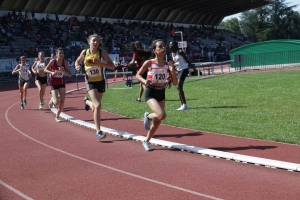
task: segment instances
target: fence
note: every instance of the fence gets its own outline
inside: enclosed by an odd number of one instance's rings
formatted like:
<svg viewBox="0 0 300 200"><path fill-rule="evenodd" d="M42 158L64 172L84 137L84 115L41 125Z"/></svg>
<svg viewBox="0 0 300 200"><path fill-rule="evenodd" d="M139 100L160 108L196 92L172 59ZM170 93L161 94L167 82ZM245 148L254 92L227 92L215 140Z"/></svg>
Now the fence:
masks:
<svg viewBox="0 0 300 200"><path fill-rule="evenodd" d="M223 74L227 74L231 72L232 65L231 67L231 65L233 61L231 60L227 60L229 61L217 62L202 62L192 63L197 69L197 74L199 79L202 73L203 76L210 75Z"/></svg>
<svg viewBox="0 0 300 200"><path fill-rule="evenodd" d="M276 52L260 53L246 54L242 54L234 55L234 60L232 64L236 70L241 70L262 69L273 69L280 68L295 67L299 67L300 65L300 50L297 50L293 51L286 51Z"/></svg>
<svg viewBox="0 0 300 200"><path fill-rule="evenodd" d="M133 82L132 76L133 72L131 71L127 72L105 72L105 77L107 77L109 75L122 74L129 75L130 77L129 81L130 80L131 80L130 85L130 87L133 87L132 80ZM76 77L76 86L78 91L79 87L78 84L79 80L78 82L78 77L82 76L83 77L86 75L84 74L77 74L75 75ZM106 81L106 88L108 88L108 81Z"/></svg>

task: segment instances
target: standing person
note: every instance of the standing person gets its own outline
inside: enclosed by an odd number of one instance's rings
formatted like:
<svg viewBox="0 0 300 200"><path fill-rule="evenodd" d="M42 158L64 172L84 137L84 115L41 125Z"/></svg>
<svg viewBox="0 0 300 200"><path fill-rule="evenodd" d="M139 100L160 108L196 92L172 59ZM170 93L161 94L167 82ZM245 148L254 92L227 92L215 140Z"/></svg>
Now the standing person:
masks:
<svg viewBox="0 0 300 200"><path fill-rule="evenodd" d="M128 64L126 60L125 61L125 57L122 57L122 61L120 63L121 67L122 65L122 70L123 72L127 72L128 70ZM127 80L127 77L125 73L123 76L123 80L125 80L125 77Z"/></svg>
<svg viewBox="0 0 300 200"><path fill-rule="evenodd" d="M38 88L38 93L40 102L39 107L39 109L42 109L44 105L44 96L47 84L47 75L44 70L47 64L44 60L45 55L44 52L39 52L38 54L38 58L33 65L32 68L33 73L36 75L35 78L35 83Z"/></svg>
<svg viewBox="0 0 300 200"><path fill-rule="evenodd" d="M60 114L62 111L64 107L66 90L65 85L64 74L65 74L70 77L71 75L68 61L64 59L64 52L63 48L58 48L56 51L56 57L49 62L44 71L50 74L50 83L52 96L49 102L49 109L51 109L54 104L57 109L56 117L55 118L56 122L62 122L59 118Z"/></svg>
<svg viewBox="0 0 300 200"><path fill-rule="evenodd" d="M30 65L26 63L26 58L25 56L21 56L20 59L21 63L16 65L15 69L12 72L13 75L17 73L19 73L18 86L19 86L21 105L21 109L24 110L24 107L27 103L26 96L27 98L27 90L29 86L31 73L30 69Z"/></svg>
<svg viewBox="0 0 300 200"><path fill-rule="evenodd" d="M88 36L87 40L89 45L89 49L84 49L79 56L75 62L75 66L77 71L81 71L82 70L85 75L85 82L88 94L87 96L91 99L89 101L87 97L84 98L85 106L86 111L91 108L93 112L94 121L96 130L96 139L99 140L104 139L106 136L101 130L100 126L101 122L101 117L100 113L101 109L101 102L106 86L104 74L105 67L106 68L113 70L115 69L115 66L110 58L108 54L105 50L101 49L103 42L103 38L96 34ZM82 68L80 64L84 60L84 65Z"/></svg>
<svg viewBox="0 0 300 200"><path fill-rule="evenodd" d="M145 95L145 100L148 105L153 112L149 114L149 112L144 112L144 124L145 128L148 132L145 140L142 144L146 151L150 151L153 149L149 146L149 142L158 128L162 120L166 119L165 104L165 92L166 82L168 81L168 77L170 77L172 83L176 86L178 82L177 83L176 73L174 67L174 62L170 60L168 64L164 59L165 54L166 56L166 48L164 42L161 40L153 40L151 47L152 51L155 56L154 59L146 60L137 73L136 78L142 83L146 86ZM147 77L143 79L142 75L146 72L147 73ZM152 120L152 125L150 125Z"/></svg>
<svg viewBox="0 0 300 200"><path fill-rule="evenodd" d="M118 57L115 57L113 63L115 67L115 74L114 81L116 81L117 73L119 70L120 62L119 64Z"/></svg>
<svg viewBox="0 0 300 200"><path fill-rule="evenodd" d="M177 90L178 90L181 103L181 107L176 110L184 110L188 109L188 107L186 103L185 95L183 90L183 86L185 79L187 76L189 72L188 66L188 62L189 62L187 57L183 51L179 50L178 46L178 42L174 41L171 41L169 45L170 50L171 48L172 54L172 58L175 63L176 68L178 72L178 81Z"/></svg>
<svg viewBox="0 0 300 200"><path fill-rule="evenodd" d="M145 51L143 51L142 44L138 41L136 41L131 43L131 49L133 50L133 54L131 62L127 65L129 66L133 66L131 65L136 64L137 70L138 71L141 67L145 61L146 60L148 59L150 55ZM141 82L140 83L140 87L138 97L136 100L136 102L141 102L141 98L144 90L145 91L146 90L146 86ZM144 74L142 74L143 79L146 79L147 75L147 73L145 70Z"/></svg>

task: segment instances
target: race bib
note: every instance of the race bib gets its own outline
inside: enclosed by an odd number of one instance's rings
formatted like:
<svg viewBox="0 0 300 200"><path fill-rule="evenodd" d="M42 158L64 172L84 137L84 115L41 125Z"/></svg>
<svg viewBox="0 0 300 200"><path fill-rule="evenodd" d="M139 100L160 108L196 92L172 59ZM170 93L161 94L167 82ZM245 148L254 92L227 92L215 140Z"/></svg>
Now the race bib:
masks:
<svg viewBox="0 0 300 200"><path fill-rule="evenodd" d="M65 74L61 71L56 71L55 70L54 75L53 77L58 78L62 78L64 75Z"/></svg>
<svg viewBox="0 0 300 200"><path fill-rule="evenodd" d="M101 70L99 66L90 66L92 67L88 67L87 71L88 77L95 77L102 76Z"/></svg>
<svg viewBox="0 0 300 200"><path fill-rule="evenodd" d="M39 64L38 67L37 65L38 71L43 71L45 67L44 63L43 64Z"/></svg>
<svg viewBox="0 0 300 200"><path fill-rule="evenodd" d="M168 76L168 74L166 70L162 69L158 70L153 70L151 73L152 77L151 81L152 79L152 83L165 83Z"/></svg>
<svg viewBox="0 0 300 200"><path fill-rule="evenodd" d="M21 71L20 71L22 76L23 76L27 75L28 71L28 69L24 68L22 68Z"/></svg>

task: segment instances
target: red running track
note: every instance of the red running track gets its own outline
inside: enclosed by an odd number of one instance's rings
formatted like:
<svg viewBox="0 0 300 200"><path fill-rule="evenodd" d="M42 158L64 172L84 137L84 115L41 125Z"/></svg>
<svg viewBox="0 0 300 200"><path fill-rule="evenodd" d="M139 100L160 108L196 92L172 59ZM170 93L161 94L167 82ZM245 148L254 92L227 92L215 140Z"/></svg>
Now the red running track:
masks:
<svg viewBox="0 0 300 200"><path fill-rule="evenodd" d="M28 104L23 111L19 108L19 96L16 83L0 85L0 114L0 147L0 199L125 199L271 199L299 199L300 191L300 173L242 163L154 146L154 152L146 152L140 142L125 139L110 135L104 140L100 142L95 139L95 131L64 121L60 123L55 122L53 113L49 109L39 110L38 105L37 89L33 87L28 89ZM300 163L300 146L226 136L217 134L166 126L162 125L155 137L159 139L241 154L297 163ZM102 126L124 131L140 135L146 134L141 121L126 118L102 111ZM83 98L86 90L81 90L67 95L64 113L93 124L92 113L83 110ZM67 90L75 89L75 82L67 85ZM46 94L46 104L50 97L48 86Z"/></svg>

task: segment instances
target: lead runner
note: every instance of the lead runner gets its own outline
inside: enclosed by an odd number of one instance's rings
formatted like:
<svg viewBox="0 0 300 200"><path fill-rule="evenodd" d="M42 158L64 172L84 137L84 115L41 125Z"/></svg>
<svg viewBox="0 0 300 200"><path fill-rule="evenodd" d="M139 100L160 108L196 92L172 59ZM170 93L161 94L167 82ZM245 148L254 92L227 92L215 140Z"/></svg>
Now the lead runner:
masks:
<svg viewBox="0 0 300 200"><path fill-rule="evenodd" d="M102 43L103 38L96 34L88 36L87 40L89 45L89 49L84 49L79 56L75 62L75 66L77 71L81 71L82 70L85 75L85 82L88 94L90 101L85 96L84 102L86 110L90 108L92 109L96 131L96 139L99 140L104 139L106 136L101 130L100 126L101 122L101 117L100 113L101 109L101 102L106 85L105 82L104 70L106 68L114 70L115 66L105 50L101 49ZM84 65L83 67L79 64L84 60Z"/></svg>

